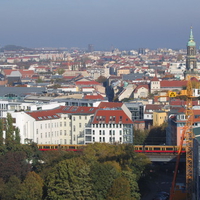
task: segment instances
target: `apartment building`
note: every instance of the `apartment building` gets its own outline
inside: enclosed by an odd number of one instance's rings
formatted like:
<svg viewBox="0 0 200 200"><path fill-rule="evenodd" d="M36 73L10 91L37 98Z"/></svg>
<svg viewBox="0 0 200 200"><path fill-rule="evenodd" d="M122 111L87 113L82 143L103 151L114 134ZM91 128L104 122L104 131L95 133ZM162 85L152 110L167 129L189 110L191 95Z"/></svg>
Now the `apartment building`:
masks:
<svg viewBox="0 0 200 200"><path fill-rule="evenodd" d="M41 110L29 112L11 112L12 116L15 120L14 126L16 126L20 129L21 143L26 143L27 140L35 142L39 144L84 144L84 130L85 126L89 121L94 114L97 108L91 107L64 106L61 106L54 109L48 110Z"/></svg>
<svg viewBox="0 0 200 200"><path fill-rule="evenodd" d="M101 109L97 110L95 114L90 123L86 126L85 131L85 144L93 143L96 142L117 143L133 143L133 122L123 110L115 108L107 108L105 109Z"/></svg>

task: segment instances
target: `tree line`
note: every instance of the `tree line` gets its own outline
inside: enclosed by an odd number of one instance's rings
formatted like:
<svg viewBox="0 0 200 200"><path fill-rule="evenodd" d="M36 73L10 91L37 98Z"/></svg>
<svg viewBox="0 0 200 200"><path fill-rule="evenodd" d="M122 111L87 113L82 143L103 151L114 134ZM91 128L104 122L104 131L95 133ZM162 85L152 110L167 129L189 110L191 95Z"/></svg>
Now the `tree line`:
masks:
<svg viewBox="0 0 200 200"><path fill-rule="evenodd" d="M41 200L90 200L139 200L141 196L138 184L139 179L145 176L150 162L144 155L134 153L133 145L119 144L98 143L87 145L82 152L70 152L59 150L48 151L42 152L38 150L37 145L33 143L25 145L20 144L20 137L19 130L12 125L12 117L8 114L6 121L0 120L0 170L0 199L3 200ZM5 130L5 139L3 139L3 130Z"/></svg>

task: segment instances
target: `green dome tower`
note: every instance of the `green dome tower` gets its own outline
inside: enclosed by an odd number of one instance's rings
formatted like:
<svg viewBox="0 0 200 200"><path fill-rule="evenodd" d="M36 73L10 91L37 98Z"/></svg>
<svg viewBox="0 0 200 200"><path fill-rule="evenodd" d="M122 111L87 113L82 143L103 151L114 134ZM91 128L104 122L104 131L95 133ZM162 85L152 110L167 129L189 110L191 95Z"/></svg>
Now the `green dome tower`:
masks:
<svg viewBox="0 0 200 200"><path fill-rule="evenodd" d="M186 68L187 72L193 72L197 71L197 65L196 50L196 44L194 40L193 34L192 27L191 27L189 40L187 44L187 51L186 64Z"/></svg>

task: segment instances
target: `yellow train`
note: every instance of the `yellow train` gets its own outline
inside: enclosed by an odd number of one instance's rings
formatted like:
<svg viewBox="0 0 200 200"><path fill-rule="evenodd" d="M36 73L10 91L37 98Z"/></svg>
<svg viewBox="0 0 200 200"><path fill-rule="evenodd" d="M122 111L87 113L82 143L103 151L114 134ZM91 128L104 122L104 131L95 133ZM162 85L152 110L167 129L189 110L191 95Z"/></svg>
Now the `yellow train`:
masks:
<svg viewBox="0 0 200 200"><path fill-rule="evenodd" d="M135 152L140 153L178 153L179 147L177 146L158 145L134 145L134 148ZM37 145L39 149L39 150L44 151L53 150L57 150L74 151L82 151L86 145L62 145L44 144L39 144ZM186 151L186 147L183 147L182 149L182 153L185 153Z"/></svg>

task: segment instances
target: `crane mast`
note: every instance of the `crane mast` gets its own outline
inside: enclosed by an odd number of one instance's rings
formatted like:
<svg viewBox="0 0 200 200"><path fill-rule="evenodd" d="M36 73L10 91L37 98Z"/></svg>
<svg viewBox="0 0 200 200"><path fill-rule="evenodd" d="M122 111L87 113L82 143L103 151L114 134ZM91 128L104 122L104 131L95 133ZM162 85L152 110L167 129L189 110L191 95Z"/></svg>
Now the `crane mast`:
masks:
<svg viewBox="0 0 200 200"><path fill-rule="evenodd" d="M187 200L192 200L193 190L193 137L194 139L193 132L193 126L194 116L192 106L192 101L193 95L192 84L190 78L188 79L187 88L187 98L186 117L186 130L185 134L186 144L186 184Z"/></svg>
<svg viewBox="0 0 200 200"><path fill-rule="evenodd" d="M193 141L194 137L193 133L193 129L194 115L192 107L192 98L194 98L193 93L191 78L190 75L188 78L186 94L187 98L186 110L185 114L186 118L186 123L183 129L182 135L180 143L179 150L176 163L172 185L170 192L170 200L175 200L174 197L174 192L179 163L184 139L186 140L186 200L192 200L193 196L193 179L194 181L193 174L194 174L193 169L194 168L193 163Z"/></svg>

